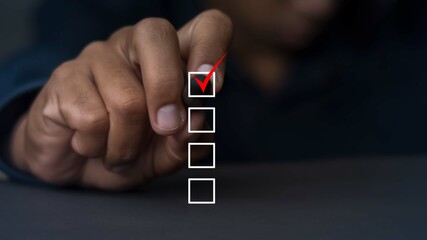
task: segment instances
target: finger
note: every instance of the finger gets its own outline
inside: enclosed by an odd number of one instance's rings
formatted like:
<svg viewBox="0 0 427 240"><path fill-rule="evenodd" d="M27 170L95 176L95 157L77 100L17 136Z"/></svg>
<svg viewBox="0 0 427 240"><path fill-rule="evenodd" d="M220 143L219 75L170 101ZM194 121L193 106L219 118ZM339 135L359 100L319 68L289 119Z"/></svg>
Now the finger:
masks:
<svg viewBox="0 0 427 240"><path fill-rule="evenodd" d="M147 113L143 86L134 73L132 69L110 46L103 43L95 43L92 47L82 54L84 58L89 58L94 55L98 55L96 61L90 61L90 65L95 82L109 114L110 121L107 148L104 162L107 168L112 171L120 171L124 170L123 166L130 166L137 158L140 152L144 139L144 131L147 125Z"/></svg>
<svg viewBox="0 0 427 240"><path fill-rule="evenodd" d="M151 18L144 20L137 24L134 34L134 48L141 68L143 83L145 91L150 120L154 131L161 135L170 135L175 133L181 129L184 124L186 116L184 106L182 102L181 95L184 83L181 65L182 65L176 31L170 23L162 19Z"/></svg>
<svg viewBox="0 0 427 240"><path fill-rule="evenodd" d="M187 67L188 71L210 71L221 58L227 53L232 37L232 23L229 17L223 13L217 10L210 10L204 12L188 23L182 28L178 32L181 53L184 59L187 59ZM215 80L215 91L218 92L222 87L224 78L225 66L225 58L217 68Z"/></svg>
<svg viewBox="0 0 427 240"><path fill-rule="evenodd" d="M37 98L30 111L28 117L29 121L26 127L25 149L29 157L27 162L31 173L45 181L54 184L70 184L79 179L86 159L91 156L103 155L106 148L106 136L108 132L108 115L101 99L95 87L91 81L89 72L86 67L75 61L70 61L63 64L55 70L50 79Z"/></svg>
<svg viewBox="0 0 427 240"><path fill-rule="evenodd" d="M89 73L81 74L75 73L72 80L73 86L63 91L59 98L61 112L68 126L75 131L71 140L71 145L74 151L82 156L89 158L92 157L104 157L107 147L107 139L109 127L109 117L103 101L100 96L98 91L92 81ZM67 87L67 85L63 85L62 87Z"/></svg>

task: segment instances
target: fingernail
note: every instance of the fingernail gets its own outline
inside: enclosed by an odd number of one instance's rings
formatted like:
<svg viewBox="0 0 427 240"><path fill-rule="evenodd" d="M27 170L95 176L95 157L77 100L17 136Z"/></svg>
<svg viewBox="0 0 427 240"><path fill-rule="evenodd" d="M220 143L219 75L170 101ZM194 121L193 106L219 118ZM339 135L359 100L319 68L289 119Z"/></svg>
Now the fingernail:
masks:
<svg viewBox="0 0 427 240"><path fill-rule="evenodd" d="M210 72L212 70L213 66L209 64L202 64L198 69L197 71L200 72ZM215 71L215 82L218 83L219 79L218 70L217 68Z"/></svg>
<svg viewBox="0 0 427 240"><path fill-rule="evenodd" d="M183 116L180 112L177 105L175 104L170 104L164 106L158 110L157 117L157 125L160 129L169 131L174 130L178 128L182 125L183 121Z"/></svg>
<svg viewBox="0 0 427 240"><path fill-rule="evenodd" d="M210 72L212 70L213 66L209 64L203 64L196 70L199 72Z"/></svg>

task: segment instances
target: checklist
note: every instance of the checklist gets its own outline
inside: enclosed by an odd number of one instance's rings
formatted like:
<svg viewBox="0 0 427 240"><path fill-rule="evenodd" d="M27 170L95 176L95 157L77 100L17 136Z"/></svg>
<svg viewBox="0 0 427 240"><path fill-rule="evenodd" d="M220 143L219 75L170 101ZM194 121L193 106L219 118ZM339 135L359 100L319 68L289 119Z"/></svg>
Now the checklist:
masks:
<svg viewBox="0 0 427 240"><path fill-rule="evenodd" d="M187 84L188 94L187 93L188 98L215 98L215 92L216 74L216 70L228 53L225 53L216 63L209 72L202 71L200 72L188 72L188 80ZM216 130L216 118L215 107L211 106L204 106L202 107L188 107L188 133L197 134L213 134ZM188 142L188 169L215 169L216 165L216 146L214 142ZM188 178L188 204L216 204L216 179L199 177L200 178ZM206 124L202 127L198 127L197 129L193 129L192 118L196 113L202 113L205 117L206 122L211 122L212 124L208 125ZM193 161L193 157L195 152L209 152L208 157L201 161Z"/></svg>

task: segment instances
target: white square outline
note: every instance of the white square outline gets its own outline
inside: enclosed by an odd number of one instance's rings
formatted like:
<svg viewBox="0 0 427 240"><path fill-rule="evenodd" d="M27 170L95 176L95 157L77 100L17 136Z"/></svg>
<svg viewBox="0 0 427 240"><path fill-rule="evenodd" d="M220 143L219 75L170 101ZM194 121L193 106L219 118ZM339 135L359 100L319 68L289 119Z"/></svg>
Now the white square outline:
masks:
<svg viewBox="0 0 427 240"><path fill-rule="evenodd" d="M216 204L216 182L215 178L188 178L188 204ZM212 201L191 201L191 181L211 181L213 184L213 190Z"/></svg>
<svg viewBox="0 0 427 240"><path fill-rule="evenodd" d="M216 94L215 93L215 71L211 77L212 87L212 94L208 95L192 95L191 92L191 75L207 75L210 73L208 72L188 72L188 98L214 98Z"/></svg>
<svg viewBox="0 0 427 240"><path fill-rule="evenodd" d="M216 151L214 142L189 142L188 145L188 168L191 169L215 169L216 165L215 158L215 151ZM213 157L212 164L213 165L205 166L192 166L191 163L191 146L212 146Z"/></svg>
<svg viewBox="0 0 427 240"><path fill-rule="evenodd" d="M188 133L215 133L215 107L189 107L188 110ZM191 110L212 110L213 112L213 123L212 130L191 130Z"/></svg>

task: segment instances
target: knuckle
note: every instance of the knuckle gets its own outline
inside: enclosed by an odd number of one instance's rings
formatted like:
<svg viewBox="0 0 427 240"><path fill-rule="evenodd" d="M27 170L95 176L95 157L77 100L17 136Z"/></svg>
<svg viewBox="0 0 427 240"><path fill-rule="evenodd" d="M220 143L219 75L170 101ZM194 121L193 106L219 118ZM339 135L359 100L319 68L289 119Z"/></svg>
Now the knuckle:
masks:
<svg viewBox="0 0 427 240"><path fill-rule="evenodd" d="M81 114L76 124L78 129L80 130L94 132L100 132L107 131L109 128L109 117L107 112L103 110L96 110L98 111L94 111L86 113Z"/></svg>
<svg viewBox="0 0 427 240"><path fill-rule="evenodd" d="M65 101L59 104L57 108L62 116L65 117L67 123L73 130L91 133L101 133L109 130L109 115L103 106L98 108L97 110L86 110L84 105L91 105L85 100L78 100L74 101ZM57 113L52 105L43 109L44 116L49 117Z"/></svg>
<svg viewBox="0 0 427 240"><path fill-rule="evenodd" d="M81 156L88 158L98 158L102 157L105 153L106 146L106 142L102 139L98 139L93 142L89 145L88 144L84 144L73 139L72 143L71 145L73 150Z"/></svg>
<svg viewBox="0 0 427 240"><path fill-rule="evenodd" d="M161 30L163 29L167 31L172 30L174 29L173 25L167 20L162 18L148 18L144 19L138 23L137 24L136 28L139 30L147 31L148 30Z"/></svg>
<svg viewBox="0 0 427 240"><path fill-rule="evenodd" d="M83 55L87 54L89 55L93 53L105 52L108 47L107 43L103 41L95 41L90 43L83 49L82 54Z"/></svg>
<svg viewBox="0 0 427 240"><path fill-rule="evenodd" d="M145 115L146 114L145 107L145 101L143 97L136 94L131 94L126 91L124 91L118 95L115 100L113 104L112 109L117 113L123 116L135 118L133 117L136 117L139 119Z"/></svg>
<svg viewBox="0 0 427 240"><path fill-rule="evenodd" d="M65 62L59 66L52 72L52 76L51 77L52 79L61 80L70 78L74 73L78 65L75 60L73 60Z"/></svg>
<svg viewBox="0 0 427 240"><path fill-rule="evenodd" d="M168 20L160 18L146 18L138 23L136 26L135 30L136 32L135 37L139 38L140 37L148 38L152 40L156 40L163 39L167 37L176 32L175 28L173 26Z"/></svg>
<svg viewBox="0 0 427 240"><path fill-rule="evenodd" d="M111 42L116 42L118 38L119 39L123 37L121 36L125 36L131 31L132 27L133 26L124 26L116 31L109 37L108 41Z"/></svg>
<svg viewBox="0 0 427 240"><path fill-rule="evenodd" d="M76 110L75 106L71 104L67 103L69 102L65 102L63 103L59 103L58 108L59 115L60 114L66 118L68 117L66 116L71 116L71 120L70 125L75 125L72 123L71 122L75 122L76 121L72 121L74 118L74 117L78 115L78 108L76 112ZM49 108L46 108L45 112L48 113ZM48 116L47 113L46 116Z"/></svg>
<svg viewBox="0 0 427 240"><path fill-rule="evenodd" d="M43 119L53 119L58 113L56 106L53 104L44 104L46 105L42 108L41 112Z"/></svg>
<svg viewBox="0 0 427 240"><path fill-rule="evenodd" d="M69 86L71 82L72 82L77 79L88 79L86 66L81 62L77 60L71 60L64 63L59 66L53 71L49 80L49 83L52 83L53 88L60 91L66 91L70 90L65 86Z"/></svg>
<svg viewBox="0 0 427 240"><path fill-rule="evenodd" d="M204 12L199 15L200 20L205 21L206 21L217 24L223 27L232 27L232 21L230 17L223 12L219 10L215 9L211 9L213 10L208 10Z"/></svg>
<svg viewBox="0 0 427 240"><path fill-rule="evenodd" d="M76 143L77 144L72 144L72 149L77 153L82 156L87 157L92 157L90 156L95 155L93 149L90 148L84 145Z"/></svg>

